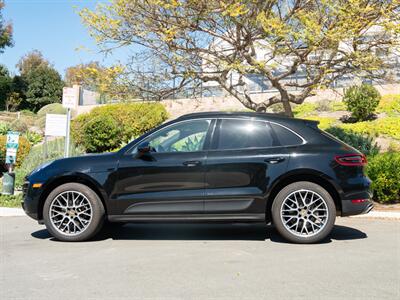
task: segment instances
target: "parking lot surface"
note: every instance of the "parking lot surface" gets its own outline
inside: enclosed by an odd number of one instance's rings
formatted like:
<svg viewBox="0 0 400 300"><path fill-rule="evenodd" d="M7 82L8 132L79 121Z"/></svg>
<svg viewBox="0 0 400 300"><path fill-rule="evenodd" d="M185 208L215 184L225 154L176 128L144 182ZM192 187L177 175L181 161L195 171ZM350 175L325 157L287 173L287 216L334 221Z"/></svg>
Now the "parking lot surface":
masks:
<svg viewBox="0 0 400 300"><path fill-rule="evenodd" d="M26 217L0 217L0 299L211 299L400 299L400 221L343 218L338 218L330 239L321 244L313 245L297 245L285 243L272 227L259 225L187 224L183 225L147 224L126 225L121 228L106 229L95 241L80 243L62 243L51 238L44 227Z"/></svg>

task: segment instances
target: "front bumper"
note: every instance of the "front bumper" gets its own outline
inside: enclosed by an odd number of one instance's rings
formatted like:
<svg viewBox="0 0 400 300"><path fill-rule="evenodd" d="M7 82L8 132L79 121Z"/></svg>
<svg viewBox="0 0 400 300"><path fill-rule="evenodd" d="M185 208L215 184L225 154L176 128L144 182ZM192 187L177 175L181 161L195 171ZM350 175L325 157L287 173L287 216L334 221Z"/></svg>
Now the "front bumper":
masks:
<svg viewBox="0 0 400 300"><path fill-rule="evenodd" d="M33 189L28 180L24 182L22 192L23 190L23 199L21 203L21 205L24 211L27 215L35 220L39 220L38 208L40 193L40 189Z"/></svg>

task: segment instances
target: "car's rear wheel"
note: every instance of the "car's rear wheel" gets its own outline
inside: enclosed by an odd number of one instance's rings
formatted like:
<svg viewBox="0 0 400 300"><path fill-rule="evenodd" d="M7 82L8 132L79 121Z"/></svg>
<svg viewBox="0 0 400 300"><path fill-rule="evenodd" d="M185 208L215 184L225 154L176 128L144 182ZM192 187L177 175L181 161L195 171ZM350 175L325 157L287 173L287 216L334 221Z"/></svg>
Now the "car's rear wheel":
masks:
<svg viewBox="0 0 400 300"><path fill-rule="evenodd" d="M66 183L55 188L48 196L44 204L43 213L44 222L49 232L56 238L60 240L74 242L87 240L93 237L102 227L104 220L104 208L102 203L97 194L91 189L85 185L77 183Z"/></svg>
<svg viewBox="0 0 400 300"><path fill-rule="evenodd" d="M289 184L280 191L275 198L272 207L272 218L275 226L279 233L286 239L291 242L298 243L315 243L321 241L331 232L335 222L336 214L336 210L334 202L330 194L322 187L317 184L310 182L302 181Z"/></svg>

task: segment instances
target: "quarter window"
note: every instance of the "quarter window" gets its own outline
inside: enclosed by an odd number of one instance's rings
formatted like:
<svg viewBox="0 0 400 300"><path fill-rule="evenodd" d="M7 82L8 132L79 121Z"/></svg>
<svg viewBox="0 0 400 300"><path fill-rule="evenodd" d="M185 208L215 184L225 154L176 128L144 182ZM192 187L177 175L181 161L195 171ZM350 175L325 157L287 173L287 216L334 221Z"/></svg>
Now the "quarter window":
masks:
<svg viewBox="0 0 400 300"><path fill-rule="evenodd" d="M273 144L273 140L270 127L266 122L258 121L245 120L229 119L222 119L220 127L217 148L222 150L225 149L239 149L258 148L262 148L271 147Z"/></svg>
<svg viewBox="0 0 400 300"><path fill-rule="evenodd" d="M166 127L153 134L147 139L154 152L159 152L163 153L168 152L194 152L203 150L206 137L211 121L209 120L195 120L191 121L187 121Z"/></svg>
<svg viewBox="0 0 400 300"><path fill-rule="evenodd" d="M273 129L276 134L278 139L280 142L282 146L300 145L304 142L303 141L299 136L287 129L279 125L272 123L271 124L271 125Z"/></svg>

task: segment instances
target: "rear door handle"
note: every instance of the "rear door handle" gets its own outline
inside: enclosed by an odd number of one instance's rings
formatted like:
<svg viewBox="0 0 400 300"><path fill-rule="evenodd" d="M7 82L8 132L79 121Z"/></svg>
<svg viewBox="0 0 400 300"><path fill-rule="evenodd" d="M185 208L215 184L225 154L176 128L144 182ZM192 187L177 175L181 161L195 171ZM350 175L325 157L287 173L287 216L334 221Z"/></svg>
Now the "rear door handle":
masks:
<svg viewBox="0 0 400 300"><path fill-rule="evenodd" d="M283 157L272 157L270 158L266 158L264 161L271 164L276 164L281 162L285 160L285 158Z"/></svg>
<svg viewBox="0 0 400 300"><path fill-rule="evenodd" d="M201 165L201 161L185 161L184 163L183 161L183 165L190 167L192 167L196 166Z"/></svg>

